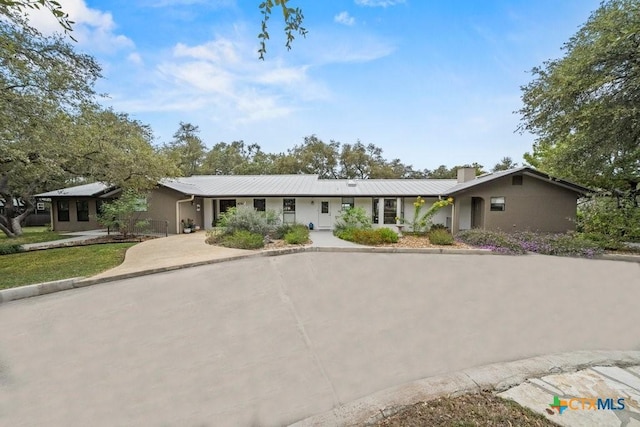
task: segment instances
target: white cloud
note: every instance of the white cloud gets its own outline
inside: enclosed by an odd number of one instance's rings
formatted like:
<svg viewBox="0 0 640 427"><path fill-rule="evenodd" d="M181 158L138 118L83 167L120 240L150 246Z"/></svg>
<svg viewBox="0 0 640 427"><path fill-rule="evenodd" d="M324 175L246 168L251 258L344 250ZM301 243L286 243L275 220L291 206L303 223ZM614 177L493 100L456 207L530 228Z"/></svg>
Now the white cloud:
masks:
<svg viewBox="0 0 640 427"><path fill-rule="evenodd" d="M334 21L337 23L343 24L349 26L351 26L355 24L355 18L352 17L347 11L343 11L338 14L334 17Z"/></svg>
<svg viewBox="0 0 640 427"><path fill-rule="evenodd" d="M107 52L112 52L124 49L131 49L135 47L133 41L126 36L116 33L116 26L111 13L87 7L85 0L66 0L63 6L65 11L69 16L69 20L74 21L72 35L81 46L90 46L92 51ZM29 12L29 20L31 24L45 34L61 33L63 29L49 11L45 10L34 10Z"/></svg>
<svg viewBox="0 0 640 427"><path fill-rule="evenodd" d="M129 54L127 58L128 61L136 65L144 65L144 62L140 54L136 52L132 52L134 53Z"/></svg>
<svg viewBox="0 0 640 427"><path fill-rule="evenodd" d="M237 34L230 38L222 37L197 45L179 43L150 71L145 71L147 89L139 92L137 101L125 95L126 87L119 89L124 93L113 98L117 108L136 113L147 112L180 112L191 111L203 114L223 128L231 128L265 120L286 117L305 106L305 102L326 98L327 92L323 85L311 80L308 74L308 66L302 65L294 66L285 64L273 56L263 62L256 59L254 40Z"/></svg>
<svg viewBox="0 0 640 427"><path fill-rule="evenodd" d="M360 6L377 7L382 7L386 8L387 7L405 3L405 0L355 0L355 3Z"/></svg>

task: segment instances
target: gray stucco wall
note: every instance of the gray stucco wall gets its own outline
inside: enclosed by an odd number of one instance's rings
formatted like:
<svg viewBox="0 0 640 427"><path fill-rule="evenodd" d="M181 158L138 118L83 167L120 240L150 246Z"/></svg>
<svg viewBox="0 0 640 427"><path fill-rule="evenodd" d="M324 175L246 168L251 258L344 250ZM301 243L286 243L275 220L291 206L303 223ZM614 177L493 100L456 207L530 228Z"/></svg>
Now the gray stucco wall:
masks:
<svg viewBox="0 0 640 427"><path fill-rule="evenodd" d="M461 230L463 224L470 224L470 219L465 215L471 215L471 209L463 209L462 207L468 205L472 197L480 197L484 200L483 213L484 229L500 230L509 232L527 230L545 232L566 232L575 229L575 222L577 206L577 194L573 191L531 176L524 175L522 185L512 185L512 176L501 178L473 188L465 192L454 195L460 216L459 222ZM505 211L491 211L491 197L505 197Z"/></svg>
<svg viewBox="0 0 640 427"><path fill-rule="evenodd" d="M52 222L52 230L60 232L68 232L92 230L101 228L97 221L96 200L95 198L54 198L52 201L52 208L51 212ZM77 201L87 201L89 210L89 221L78 221L77 210ZM67 201L69 205L69 221L59 221L58 205L58 201Z"/></svg>

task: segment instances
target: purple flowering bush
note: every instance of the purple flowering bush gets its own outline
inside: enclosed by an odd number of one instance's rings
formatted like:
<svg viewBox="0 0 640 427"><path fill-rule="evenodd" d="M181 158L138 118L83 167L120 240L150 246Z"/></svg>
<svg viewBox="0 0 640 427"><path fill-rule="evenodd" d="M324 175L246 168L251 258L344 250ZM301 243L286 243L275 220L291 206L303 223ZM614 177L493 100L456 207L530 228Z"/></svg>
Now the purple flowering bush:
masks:
<svg viewBox="0 0 640 427"><path fill-rule="evenodd" d="M491 250L498 253L514 255L530 252L548 255L592 257L604 251L598 244L575 233L559 234L543 234L526 231L509 234L502 232L476 229L460 231L456 236L457 240L468 245Z"/></svg>

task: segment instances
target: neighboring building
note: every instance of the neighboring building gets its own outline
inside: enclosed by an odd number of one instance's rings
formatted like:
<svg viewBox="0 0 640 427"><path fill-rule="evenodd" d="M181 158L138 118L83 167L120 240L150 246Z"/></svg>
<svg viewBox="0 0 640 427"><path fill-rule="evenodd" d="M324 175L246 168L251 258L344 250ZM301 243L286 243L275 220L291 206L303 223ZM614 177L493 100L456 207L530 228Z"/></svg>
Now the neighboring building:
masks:
<svg viewBox="0 0 640 427"><path fill-rule="evenodd" d="M404 218L406 223L411 223L416 197L420 196L426 200L423 212L439 199L453 197L455 203L438 211L432 222L445 225L454 232L471 228L501 229L506 231L525 230L548 232L564 232L575 228L577 198L589 192L588 188L554 178L528 167L523 167L475 177L475 168L463 168L458 171L458 179L390 179L344 180L321 179L316 175L196 176L163 180L147 197L146 212L140 212L140 217L168 222L169 234L181 231L181 221L193 220L196 225L206 229L216 224L221 214L233 206L248 205L262 211L269 209L281 212L283 221L289 223L313 224L316 229L332 229L342 210L351 207L362 207L371 217L375 227L395 227L398 222L395 218ZM55 231L77 231L99 228L95 218L101 203L118 196L119 189L99 183L93 183L40 194L36 197L51 199L51 223Z"/></svg>
<svg viewBox="0 0 640 427"><path fill-rule="evenodd" d="M33 213L27 216L24 222L24 226L42 226L49 225L50 221L50 213L49 204L42 200L40 200L35 204ZM24 212L25 204L21 199L14 199L13 203L17 208L19 212ZM5 215L5 200L0 197L0 215Z"/></svg>

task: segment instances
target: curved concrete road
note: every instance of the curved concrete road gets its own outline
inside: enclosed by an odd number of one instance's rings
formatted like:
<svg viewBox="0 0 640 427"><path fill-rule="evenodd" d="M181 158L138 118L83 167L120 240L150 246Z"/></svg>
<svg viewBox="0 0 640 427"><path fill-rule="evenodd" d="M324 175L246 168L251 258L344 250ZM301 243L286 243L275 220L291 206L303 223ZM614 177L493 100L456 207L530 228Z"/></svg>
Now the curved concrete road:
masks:
<svg viewBox="0 0 640 427"><path fill-rule="evenodd" d="M513 360L547 353L594 349L640 350L640 264L538 256L519 257L405 254L309 253L229 262L115 282L0 305L0 425L93 426L134 425L167 426L281 425L307 417L382 389L416 379L488 363Z"/></svg>

